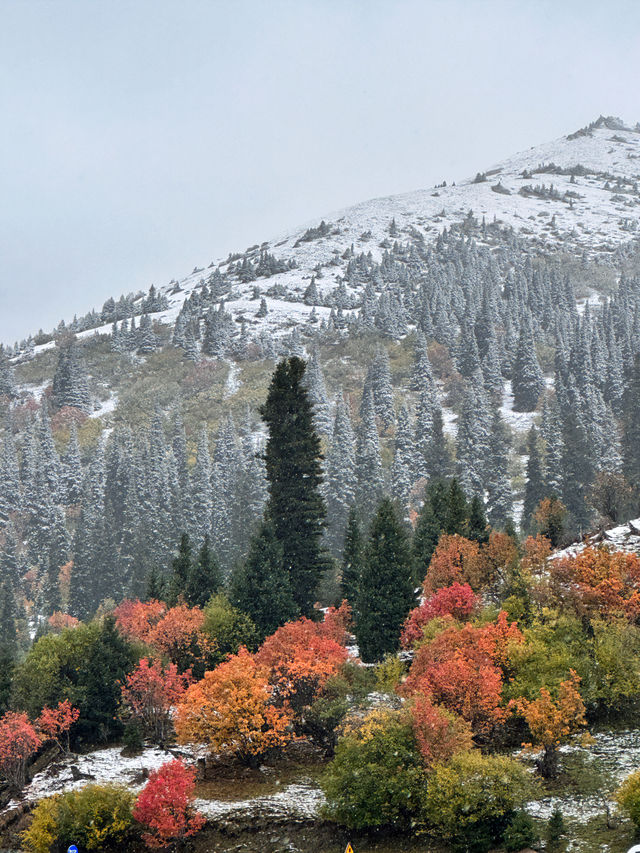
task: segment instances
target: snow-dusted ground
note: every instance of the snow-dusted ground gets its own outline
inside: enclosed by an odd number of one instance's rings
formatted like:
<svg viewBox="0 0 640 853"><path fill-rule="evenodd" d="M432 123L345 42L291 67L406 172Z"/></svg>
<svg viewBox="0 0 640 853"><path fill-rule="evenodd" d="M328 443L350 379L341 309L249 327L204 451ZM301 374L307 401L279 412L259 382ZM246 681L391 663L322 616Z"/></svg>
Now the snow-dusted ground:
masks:
<svg viewBox="0 0 640 853"><path fill-rule="evenodd" d="M620 550L640 555L640 517L626 523L589 537L583 542L574 544L553 554L551 559L556 559L574 556L586 548L599 545L608 546L614 550Z"/></svg>
<svg viewBox="0 0 640 853"><path fill-rule="evenodd" d="M91 783L116 783L126 785L133 790L139 790L144 784L143 771L152 771L174 758L174 754L156 747L148 747L138 756L124 758L121 754L121 747L112 747L94 751L83 755L72 754L55 760L42 771L36 775L23 792L23 799L33 801L61 792L77 789ZM18 801L8 803L7 810L16 806Z"/></svg>
<svg viewBox="0 0 640 853"><path fill-rule="evenodd" d="M567 756L572 753L582 753L587 762L610 777L613 789L632 773L640 768L640 729L626 731L599 733L594 736L595 743L591 747L573 746L562 746L559 751L561 755ZM603 791L589 796L574 795L547 797L529 803L526 808L529 813L536 817L548 819L555 807L559 807L566 819L584 822L589 819L605 813L607 802L615 809L613 802L609 800L609 791Z"/></svg>
<svg viewBox="0 0 640 853"><path fill-rule="evenodd" d="M275 819L279 817L288 818L294 817L313 818L319 814L320 809L325 802L325 797L315 782L310 779L302 779L287 786L277 793L244 800L228 801L199 799L195 801L196 808L210 818L218 818L238 814L249 817L253 814L270 817Z"/></svg>
<svg viewBox="0 0 640 853"><path fill-rule="evenodd" d="M114 394L105 401L100 402L99 408L96 409L88 416L92 418L99 418L111 413L117 408L118 396Z"/></svg>
<svg viewBox="0 0 640 853"><path fill-rule="evenodd" d="M513 410L513 404L514 400L511 381L506 381L503 394L503 400L500 409L501 416L508 425L518 432L527 432L534 423L536 416L536 412L517 412Z"/></svg>

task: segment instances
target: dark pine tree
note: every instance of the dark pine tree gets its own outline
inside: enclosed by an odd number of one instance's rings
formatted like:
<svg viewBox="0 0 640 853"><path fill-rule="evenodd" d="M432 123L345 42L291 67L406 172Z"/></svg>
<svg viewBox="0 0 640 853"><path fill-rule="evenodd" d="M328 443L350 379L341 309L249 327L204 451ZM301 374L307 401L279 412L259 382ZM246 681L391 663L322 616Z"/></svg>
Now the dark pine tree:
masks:
<svg viewBox="0 0 640 853"><path fill-rule="evenodd" d="M167 602L170 606L174 606L180 595L185 595L187 585L192 566L192 550L189 535L184 532L181 537L178 553L172 561L172 574L169 580L167 594Z"/></svg>
<svg viewBox="0 0 640 853"><path fill-rule="evenodd" d="M424 502L418 517L412 542L412 569L414 582L420 584L425 578L429 564L444 528L444 518L439 516L434 507L434 503L444 503L446 487L443 483L437 483L432 485L426 493Z"/></svg>
<svg viewBox="0 0 640 853"><path fill-rule="evenodd" d="M329 565L321 544L326 512L325 504L320 492L322 478L320 442L313 423L313 408L303 382L305 362L296 356L283 360L278 364L272 378L266 402L259 411L270 432L265 451L265 459L269 493L268 514L273 524L276 537L282 548L283 566L290 579L290 586L294 601L303 615L312 616L318 583L323 572Z"/></svg>
<svg viewBox="0 0 640 853"><path fill-rule="evenodd" d="M445 525L444 529L447 534L467 535L469 514L469 506L464 492L460 486L458 480L454 478L451 481L448 494Z"/></svg>
<svg viewBox="0 0 640 853"><path fill-rule="evenodd" d="M220 588L222 584L222 578L220 568L215 555L210 545L209 536L205 535L204 540L195 560L190 568L185 589L185 596L187 603L191 606L204 607L209 600Z"/></svg>
<svg viewBox="0 0 640 853"><path fill-rule="evenodd" d="M634 360L633 372L631 381L624 396L623 407L623 455L625 476L634 490L635 502L635 511L640 510L640 356L636 356Z"/></svg>
<svg viewBox="0 0 640 853"><path fill-rule="evenodd" d="M397 651L401 627L415 600L408 535L398 518L393 504L390 499L384 497L372 522L364 558L358 594L358 619L356 625L356 636L362 659L366 662L378 661L387 653Z"/></svg>
<svg viewBox="0 0 640 853"><path fill-rule="evenodd" d="M163 601L167 591L167 581L165 576L160 573L155 565L151 569L147 577L146 598L147 601L154 600Z"/></svg>
<svg viewBox="0 0 640 853"><path fill-rule="evenodd" d="M273 524L268 519L263 521L257 534L252 538L247 559L234 573L231 581L230 598L233 605L249 616L256 626L261 640L274 632L277 628L299 614L291 592L289 577L283 565L282 547L276 536Z"/></svg>
<svg viewBox="0 0 640 853"><path fill-rule="evenodd" d="M345 536L342 565L341 586L342 597L348 600L357 617L358 601L358 592L362 568L363 542L358 516L354 506L349 511Z"/></svg>
<svg viewBox="0 0 640 853"><path fill-rule="evenodd" d="M75 727L77 737L86 742L108 741L122 733L122 726L117 713L121 698L120 684L124 682L127 674L134 668L137 659L133 648L117 631L114 618L110 616L105 616L98 634L88 650L85 662L78 675L78 686L82 699L79 703L80 717Z"/></svg>
<svg viewBox="0 0 640 853"><path fill-rule="evenodd" d="M472 498L469 510L468 528L467 537L480 543L488 542L490 529L487 521L483 502L481 498L477 495Z"/></svg>

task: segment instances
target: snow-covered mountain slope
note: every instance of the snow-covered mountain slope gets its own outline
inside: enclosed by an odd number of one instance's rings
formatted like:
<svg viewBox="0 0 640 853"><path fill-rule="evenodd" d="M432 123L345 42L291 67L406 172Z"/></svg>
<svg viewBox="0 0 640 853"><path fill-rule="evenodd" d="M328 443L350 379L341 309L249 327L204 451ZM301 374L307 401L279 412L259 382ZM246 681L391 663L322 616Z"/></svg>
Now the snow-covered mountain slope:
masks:
<svg viewBox="0 0 640 853"><path fill-rule="evenodd" d="M640 233L640 124L630 129L618 119L600 118L588 127L554 141L531 148L489 168L480 164L477 176L449 185L366 201L321 218L327 225L327 236L308 239L308 231L318 227L318 219L293 232L249 248L240 257L255 258L265 249L281 260L295 260L297 268L269 277L268 286L280 285L292 292L303 293L318 265L329 268L317 283L321 293L333 289L344 265L341 255L353 244L356 251L369 252L379 261L390 238L390 223L395 220L398 240L420 234L427 242L434 241L443 229L463 220L471 210L477 219L504 224L542 250L563 250L595 257L605 256ZM183 300L201 280L206 271L198 269L178 283L164 288L172 307L157 319L171 321ZM269 300L270 325L281 325L282 321L304 319L292 313L292 304ZM241 298L227 302L226 309L237 315L247 310L251 286L244 287ZM297 303L295 312L306 316L312 308ZM222 259L211 265L225 271L229 265Z"/></svg>
<svg viewBox="0 0 640 853"><path fill-rule="evenodd" d="M184 301L217 268L224 274L235 260L257 261L263 250L294 267L255 282L236 284L224 307L236 320L252 317L252 335L265 327L278 335L308 321L314 306L304 304L301 298L315 273L320 296L330 293L342 279L347 261L342 255L353 246L355 252L369 253L378 262L394 240L418 239L433 243L444 229L463 222L470 211L478 219L510 229L540 252L561 251L602 261L640 233L640 124L628 128L620 119L601 117L587 127L549 143L539 145L492 166L479 164L477 175L455 183L367 201L316 220L292 232L212 262L158 289L167 299L169 308L151 315L156 322L173 325ZM256 321L256 287L267 300L268 316ZM80 332L79 337L111 333L110 323ZM316 305L314 315L319 323L330 314L330 308ZM37 346L36 353L54 345L53 341ZM287 294L283 299L268 294L279 290Z"/></svg>

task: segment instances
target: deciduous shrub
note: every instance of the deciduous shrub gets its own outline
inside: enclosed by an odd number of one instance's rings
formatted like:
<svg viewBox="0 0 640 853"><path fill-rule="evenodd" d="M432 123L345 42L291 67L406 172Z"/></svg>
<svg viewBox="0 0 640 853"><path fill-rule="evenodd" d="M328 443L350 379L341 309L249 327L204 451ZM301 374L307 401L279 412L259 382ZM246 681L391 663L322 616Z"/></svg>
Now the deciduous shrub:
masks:
<svg viewBox="0 0 640 853"><path fill-rule="evenodd" d="M418 811L426 777L410 723L406 715L390 712L373 712L359 729L350 732L338 742L334 758L323 777L322 786L327 798L327 816L345 826L356 829L379 827L393 827L399 830L408 829Z"/></svg>
<svg viewBox="0 0 640 853"><path fill-rule="evenodd" d="M273 706L273 690L268 680L268 674L244 648L210 672L206 672L203 679L190 686L177 708L175 724L178 740L183 743L204 743L214 752L231 754L253 765L268 748L285 745L292 737L290 729L291 718L287 711Z"/></svg>
<svg viewBox="0 0 640 853"><path fill-rule="evenodd" d="M180 700L191 681L190 671L179 675L176 664L170 663L164 668L159 660L153 661L143 657L134 671L128 675L122 689L122 699L129 707L135 718L141 722L148 736L156 742L164 742L171 730L171 710Z"/></svg>
<svg viewBox="0 0 640 853"><path fill-rule="evenodd" d="M34 755L41 743L40 737L25 713L7 711L0 720L0 776L4 778L13 786L20 789L24 786L28 760Z"/></svg>
<svg viewBox="0 0 640 853"><path fill-rule="evenodd" d="M34 810L32 823L22 836L23 845L32 853L48 853L54 844L63 849L74 843L82 850L92 850L123 849L133 827L132 811L134 795L121 785L89 785L83 788L41 800Z"/></svg>
<svg viewBox="0 0 640 853"><path fill-rule="evenodd" d="M615 793L615 797L616 801L627 814L636 826L640 828L640 770L630 775L622 784Z"/></svg>
<svg viewBox="0 0 640 853"><path fill-rule="evenodd" d="M427 831L456 850L483 853L499 842L514 815L532 795L532 782L527 770L513 758L498 756L483 756L478 750L455 755L448 763L436 765L428 779L420 817Z"/></svg>
<svg viewBox="0 0 640 853"><path fill-rule="evenodd" d="M195 786L195 770L187 767L178 759L166 763L150 774L148 782L138 797L133 813L134 818L146 829L142 837L149 848L160 848L182 840L196 833L205 824L205 818L193 808L193 794Z"/></svg>

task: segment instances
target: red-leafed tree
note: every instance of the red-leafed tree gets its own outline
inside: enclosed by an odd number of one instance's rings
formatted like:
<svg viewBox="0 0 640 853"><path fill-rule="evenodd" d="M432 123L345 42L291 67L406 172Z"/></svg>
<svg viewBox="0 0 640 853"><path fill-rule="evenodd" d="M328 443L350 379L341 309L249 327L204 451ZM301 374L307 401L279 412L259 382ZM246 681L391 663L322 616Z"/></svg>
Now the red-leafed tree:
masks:
<svg viewBox="0 0 640 853"><path fill-rule="evenodd" d="M20 789L25 785L27 763L41 745L41 738L25 713L8 711L0 720L0 775L8 781L15 788Z"/></svg>
<svg viewBox="0 0 640 853"><path fill-rule="evenodd" d="M152 661L143 657L134 671L128 675L122 689L122 697L136 718L140 720L147 735L157 743L162 743L171 732L171 710L179 701L191 682L191 674L189 670L179 675L176 664L170 663L164 668L159 660Z"/></svg>
<svg viewBox="0 0 640 853"><path fill-rule="evenodd" d="M64 700L59 702L56 708L44 707L36 722L37 729L47 738L54 740L63 752L68 753L70 748L69 739L71 726L76 722L80 714L79 709L72 706L69 700ZM64 743L60 740L64 734Z"/></svg>
<svg viewBox="0 0 640 853"><path fill-rule="evenodd" d="M317 623L303 617L296 621L287 623L266 639L256 654L256 662L270 673L270 681L280 702L290 705L298 714L303 708L311 703L330 677L336 674L347 659L348 655L346 648L334 639L336 626L331 622Z"/></svg>
<svg viewBox="0 0 640 853"><path fill-rule="evenodd" d="M350 629L352 625L352 609L346 598L338 608L330 607L327 609L321 629L323 635L331 638L341 645L345 645L349 637Z"/></svg>
<svg viewBox="0 0 640 853"><path fill-rule="evenodd" d="M183 840L199 831L205 823L205 817L196 811L193 804L193 794L195 786L195 770L187 767L179 760L173 760L163 765L157 770L150 773L148 782L138 797L133 812L134 819L140 823L145 829L143 836L146 845L151 848L162 848Z"/></svg>
<svg viewBox="0 0 640 853"><path fill-rule="evenodd" d="M429 697L417 696L411 708L411 716L414 735L425 766L430 767L437 763L446 763L455 753L467 751L473 747L472 731L469 724L459 716L448 711L444 708L433 704Z"/></svg>
<svg viewBox="0 0 640 853"><path fill-rule="evenodd" d="M459 621L463 621L469 617L477 606L479 600L469 585L455 582L450 586L441 588L435 593L424 601L421 605L410 612L403 627L401 637L401 645L405 648L409 648L422 639L424 626L434 618L445 616L450 616Z"/></svg>
<svg viewBox="0 0 640 853"><path fill-rule="evenodd" d="M163 602L156 600L145 602L137 600L124 599L114 612L117 628L127 639L147 643L154 628L167 611L167 607Z"/></svg>
<svg viewBox="0 0 640 853"><path fill-rule="evenodd" d="M404 695L422 694L432 697L433 701L458 714L472 725L474 733L485 736L506 717L501 698L504 672L508 672L511 645L523 642L523 636L515 623L508 624L505 613L501 612L496 622L478 628L468 624L460 627L448 616L449 622L433 639L419 648L413 661L408 677L399 689Z"/></svg>

